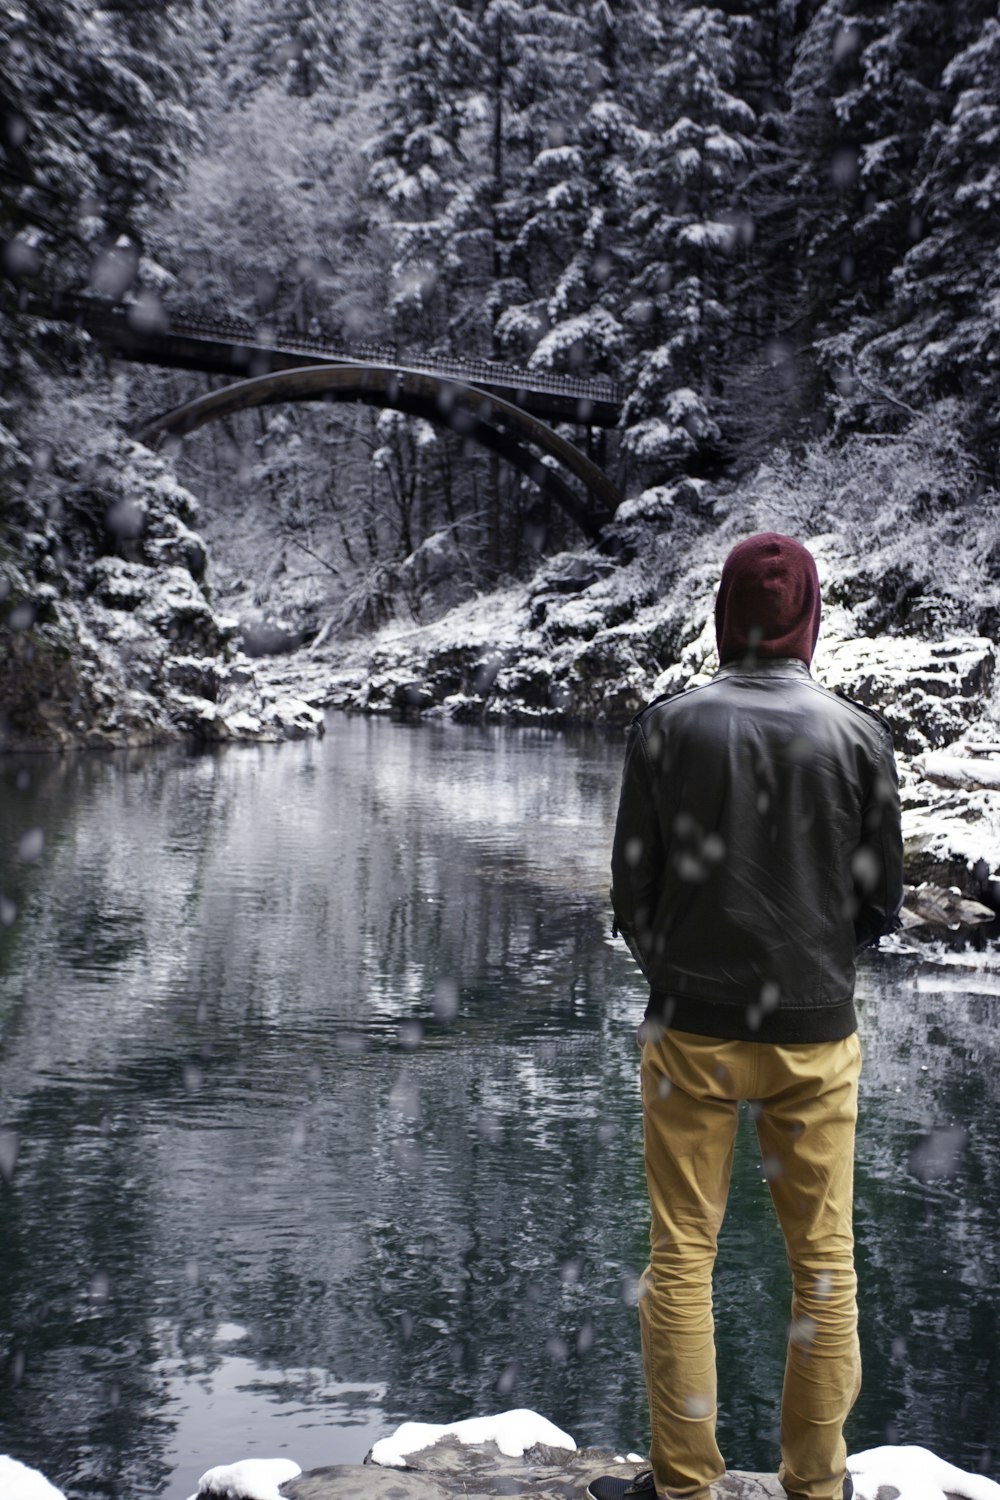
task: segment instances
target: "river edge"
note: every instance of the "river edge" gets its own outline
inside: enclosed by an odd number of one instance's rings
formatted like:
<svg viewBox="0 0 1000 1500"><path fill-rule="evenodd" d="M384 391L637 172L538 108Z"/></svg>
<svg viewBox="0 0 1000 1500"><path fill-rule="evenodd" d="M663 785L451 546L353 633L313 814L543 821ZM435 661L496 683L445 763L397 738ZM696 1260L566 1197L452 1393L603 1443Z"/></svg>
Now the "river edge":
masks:
<svg viewBox="0 0 1000 1500"><path fill-rule="evenodd" d="M824 648L814 664L818 681L871 707L892 699L888 715L896 742L916 741L916 754L898 749L907 886L921 890L921 900L907 900L906 926L956 930L982 923L1000 911L1000 728L992 693L997 646L985 637L929 642L847 639ZM708 655L695 663L676 663L652 677L629 670L624 712L605 712L600 718L578 717L565 706L533 705L515 693L496 701L487 694L454 693L452 703L434 696L426 685L435 674L434 657L415 658L409 651L387 664L384 645L378 645L379 672L340 666L309 654L255 661L252 707L246 701L226 715L226 704L192 698L186 722L168 732L159 729L93 740L63 736L56 743L0 739L0 753L10 757L121 751L183 743L195 748L244 747L323 735L326 712L431 722L446 720L459 726L507 727L553 733L592 732L623 736L632 716L663 691L683 691L708 679L715 664ZM609 699L621 694L621 676L609 680ZM913 716L900 733L901 711ZM456 649L474 657L478 653L467 644ZM523 670L515 660L511 676Z"/></svg>
<svg viewBox="0 0 1000 1500"><path fill-rule="evenodd" d="M652 578L642 546L646 532L632 530L626 556L611 557L594 548L546 558L530 579L475 596L426 622L395 618L373 633L342 642L327 632L290 654L249 656L241 647L238 621L216 613L199 582L174 556L99 560L100 584L86 600L46 599L10 638L8 663L31 707L28 716L0 715L0 751L17 754L127 748L175 743L203 746L272 743L322 734L328 710L462 724L619 732L648 701L705 682L716 669L713 606L719 567L738 523L733 520L692 539L668 587ZM901 778L907 879L1000 907L1000 709L992 616L981 598L970 611L956 610L951 596L921 595L907 605L906 620L887 626L885 576L870 572L838 534L810 536L826 604L813 672L819 682L884 715L893 731Z"/></svg>

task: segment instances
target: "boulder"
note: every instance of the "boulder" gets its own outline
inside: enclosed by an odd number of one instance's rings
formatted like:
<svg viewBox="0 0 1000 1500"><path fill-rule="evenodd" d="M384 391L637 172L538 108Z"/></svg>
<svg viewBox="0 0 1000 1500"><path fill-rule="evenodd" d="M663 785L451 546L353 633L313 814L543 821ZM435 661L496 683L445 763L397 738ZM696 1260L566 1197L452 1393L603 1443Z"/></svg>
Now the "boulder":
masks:
<svg viewBox="0 0 1000 1500"><path fill-rule="evenodd" d="M994 920L996 914L991 907L963 895L957 887L947 888L925 881L920 887L904 886L904 900L901 916L904 927L926 926L953 930Z"/></svg>
<svg viewBox="0 0 1000 1500"><path fill-rule="evenodd" d="M494 1497L529 1497L533 1500L585 1500L587 1481L605 1472L631 1477L649 1464L643 1462L625 1462L620 1456L598 1448L569 1451L538 1444L517 1457L505 1456L493 1442L470 1445L450 1436L409 1457L406 1468L383 1468L369 1461L363 1466L343 1465L311 1470L280 1486L286 1500L442 1500L451 1495L457 1500L490 1500ZM732 1472L712 1488L715 1500L787 1500L775 1476Z"/></svg>

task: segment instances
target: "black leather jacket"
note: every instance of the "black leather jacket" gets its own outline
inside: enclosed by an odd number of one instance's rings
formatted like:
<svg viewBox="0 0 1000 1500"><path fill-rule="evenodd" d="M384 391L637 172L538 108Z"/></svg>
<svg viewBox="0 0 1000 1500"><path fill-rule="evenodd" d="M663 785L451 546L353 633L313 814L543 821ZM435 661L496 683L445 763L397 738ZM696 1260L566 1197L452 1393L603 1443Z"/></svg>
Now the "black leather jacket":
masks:
<svg viewBox="0 0 1000 1500"><path fill-rule="evenodd" d="M821 687L798 659L726 664L710 682L648 706L630 730L612 860L615 921L652 988L647 1016L684 1031L726 1038L789 1043L837 1040L854 1032L855 951L897 926L902 893L902 856L898 786L890 731L880 716Z"/></svg>

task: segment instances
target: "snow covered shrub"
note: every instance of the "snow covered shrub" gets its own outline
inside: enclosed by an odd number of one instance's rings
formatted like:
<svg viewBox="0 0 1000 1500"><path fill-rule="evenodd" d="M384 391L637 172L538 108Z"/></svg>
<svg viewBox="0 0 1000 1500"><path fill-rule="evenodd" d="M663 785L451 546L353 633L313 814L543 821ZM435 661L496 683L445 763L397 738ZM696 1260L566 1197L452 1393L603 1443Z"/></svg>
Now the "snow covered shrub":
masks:
<svg viewBox="0 0 1000 1500"><path fill-rule="evenodd" d="M985 487L962 433L956 403L944 401L913 421L905 432L892 435L855 434L844 441L820 441L796 456L779 449L758 471L740 497L740 532L772 529L815 543L822 565L825 599L850 609L860 634L920 634L935 639L955 630L994 631L1000 602L996 561L1000 554L1000 496ZM729 525L738 519L734 508Z"/></svg>

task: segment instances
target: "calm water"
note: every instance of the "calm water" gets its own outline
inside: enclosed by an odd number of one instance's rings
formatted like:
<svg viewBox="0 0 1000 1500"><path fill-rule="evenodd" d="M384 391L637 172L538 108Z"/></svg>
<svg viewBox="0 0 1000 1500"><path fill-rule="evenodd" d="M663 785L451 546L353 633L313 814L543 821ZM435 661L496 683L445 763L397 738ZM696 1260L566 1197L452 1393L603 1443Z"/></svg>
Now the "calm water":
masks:
<svg viewBox="0 0 1000 1500"><path fill-rule="evenodd" d="M192 755L176 751L0 762L0 1449L41 1467L72 1496L184 1499L205 1467L251 1454L291 1454L305 1467L355 1460L404 1418L444 1421L525 1404L588 1442L641 1450L647 1439L634 1298L646 1240L634 1034L644 998L623 947L608 936L606 863L622 740L395 724L331 717L326 740ZM874 959L860 980L866 1053L856 1201L866 1384L848 1436L854 1451L885 1441L922 1442L966 1468L1000 1469L997 1297L1000 1196L1000 966L974 955L933 955ZM772 1468L788 1299L783 1253L746 1121L717 1272L722 1447L733 1466Z"/></svg>

